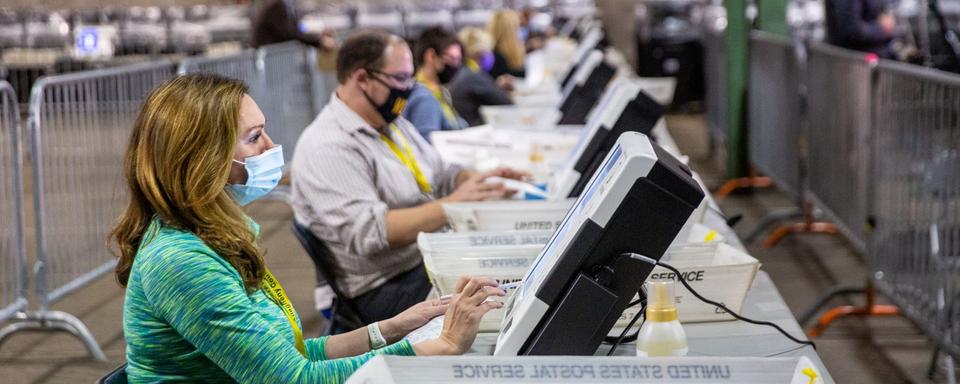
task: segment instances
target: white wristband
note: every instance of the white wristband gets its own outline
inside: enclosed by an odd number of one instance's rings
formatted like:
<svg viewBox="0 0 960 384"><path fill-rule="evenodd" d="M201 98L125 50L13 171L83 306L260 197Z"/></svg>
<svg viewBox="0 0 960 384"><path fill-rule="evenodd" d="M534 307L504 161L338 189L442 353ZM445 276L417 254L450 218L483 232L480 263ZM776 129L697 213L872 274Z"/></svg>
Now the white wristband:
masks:
<svg viewBox="0 0 960 384"><path fill-rule="evenodd" d="M379 349L387 346L387 342L383 336L379 327L378 321L368 325L367 327L371 348L372 349Z"/></svg>

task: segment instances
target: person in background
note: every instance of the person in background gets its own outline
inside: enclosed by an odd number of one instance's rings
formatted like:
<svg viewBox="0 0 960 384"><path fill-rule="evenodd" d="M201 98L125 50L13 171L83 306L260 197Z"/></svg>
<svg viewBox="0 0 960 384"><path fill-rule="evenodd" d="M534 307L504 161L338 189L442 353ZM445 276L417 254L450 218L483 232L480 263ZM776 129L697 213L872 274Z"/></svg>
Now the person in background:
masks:
<svg viewBox="0 0 960 384"><path fill-rule="evenodd" d="M403 115L420 132L421 136L429 142L431 132L441 130L455 130L468 127L468 123L460 117L454 108L450 93L446 87L460 71L462 64L462 49L455 36L440 27L434 27L423 31L414 44L414 57L416 69L416 85L413 89Z"/></svg>
<svg viewBox="0 0 960 384"><path fill-rule="evenodd" d="M492 67L494 59L492 39L485 30L473 27L466 27L459 32L458 37L462 44L465 55L465 68L458 73L450 84L449 88L454 107L458 113L471 127L485 123L479 112L479 106L490 105L508 105L513 104L508 94L497 86L494 79L486 72Z"/></svg>
<svg viewBox="0 0 960 384"><path fill-rule="evenodd" d="M887 10L888 2L884 0L828 0L826 4L828 41L832 44L850 49L873 53L881 58L890 59L894 58L894 54L891 44L896 26L895 17Z"/></svg>
<svg viewBox="0 0 960 384"><path fill-rule="evenodd" d="M520 22L518 14L512 10L506 9L495 12L487 28L493 39L494 63L489 72L497 81L500 86L504 87L512 81L511 77L524 77L525 53L524 43L518 38Z"/></svg>
<svg viewBox="0 0 960 384"><path fill-rule="evenodd" d="M295 9L295 0L266 0L257 10L253 18L253 45L255 49L265 45L290 41L298 41L316 47L323 53L335 50L336 43L332 30L325 30L321 36L317 37L306 34L301 31Z"/></svg>
<svg viewBox="0 0 960 384"><path fill-rule="evenodd" d="M632 0L596 0L595 5L599 13L599 18L603 25L605 36L613 47L621 53L631 68L638 68L639 59L637 35L636 10L637 2Z"/></svg>
<svg viewBox="0 0 960 384"><path fill-rule="evenodd" d="M524 6L518 14L519 19L518 36L519 40L525 44L530 36L531 28L531 21L534 16L536 12L534 8L530 6Z"/></svg>
<svg viewBox="0 0 960 384"><path fill-rule="evenodd" d="M298 316L282 286L267 266L266 250L260 245L259 226L240 209L273 189L282 177L283 149L273 143L267 133L263 115L242 82L213 75L194 74L177 77L159 86L148 96L134 124L123 167L130 198L110 237L120 252L115 274L125 289L123 327L126 344L126 376L132 382L341 383L373 355L440 355L464 353L473 343L483 313L503 305L485 298L504 295L493 279L463 278L452 301L424 301L393 317L342 335L304 339ZM412 345L401 337L441 314L445 314L442 334L437 338Z"/></svg>
<svg viewBox="0 0 960 384"><path fill-rule="evenodd" d="M401 114L414 85L414 68L411 51L403 39L383 32L361 31L350 36L341 47L337 63L338 86L325 107L299 138L292 162L292 205L296 221L311 230L332 251L337 277L334 282L354 305L366 323L393 317L426 298L431 289L416 241L419 233L436 231L448 225L442 206L446 202L475 201L505 197L513 193L500 183L487 182L489 175L517 179L529 176L506 168L478 174L443 160L438 153Z"/></svg>

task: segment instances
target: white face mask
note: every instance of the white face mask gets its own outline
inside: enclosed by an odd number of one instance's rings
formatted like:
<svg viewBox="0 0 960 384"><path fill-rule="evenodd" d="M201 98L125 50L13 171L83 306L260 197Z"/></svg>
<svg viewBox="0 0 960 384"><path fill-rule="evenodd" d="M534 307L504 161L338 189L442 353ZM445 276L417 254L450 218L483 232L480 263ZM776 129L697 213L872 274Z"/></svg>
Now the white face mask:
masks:
<svg viewBox="0 0 960 384"><path fill-rule="evenodd" d="M235 184L228 184L227 188L237 202L241 205L246 205L255 200L267 194L277 186L282 176L282 168L284 164L284 160L281 144L274 147L257 156L247 157L244 162L233 160L233 161L244 165L247 173L247 182L241 185Z"/></svg>

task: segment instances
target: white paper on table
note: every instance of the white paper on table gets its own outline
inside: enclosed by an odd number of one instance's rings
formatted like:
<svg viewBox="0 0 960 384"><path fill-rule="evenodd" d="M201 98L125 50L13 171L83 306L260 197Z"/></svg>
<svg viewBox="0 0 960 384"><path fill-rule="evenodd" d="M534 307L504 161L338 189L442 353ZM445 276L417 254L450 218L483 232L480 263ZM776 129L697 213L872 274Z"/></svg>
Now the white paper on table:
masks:
<svg viewBox="0 0 960 384"><path fill-rule="evenodd" d="M438 338L442 332L444 316L442 315L431 320L423 326L411 332L405 337L411 344L415 344L419 342Z"/></svg>

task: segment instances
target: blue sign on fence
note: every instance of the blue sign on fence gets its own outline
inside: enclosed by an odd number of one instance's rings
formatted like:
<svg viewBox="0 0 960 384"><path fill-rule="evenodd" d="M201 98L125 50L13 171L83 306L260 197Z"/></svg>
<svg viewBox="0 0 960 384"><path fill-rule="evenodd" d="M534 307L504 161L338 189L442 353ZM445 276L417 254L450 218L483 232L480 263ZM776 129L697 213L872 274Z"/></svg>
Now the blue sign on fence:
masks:
<svg viewBox="0 0 960 384"><path fill-rule="evenodd" d="M100 41L100 36L98 28L83 28L78 33L76 39L76 49L79 54L93 54L98 50Z"/></svg>

